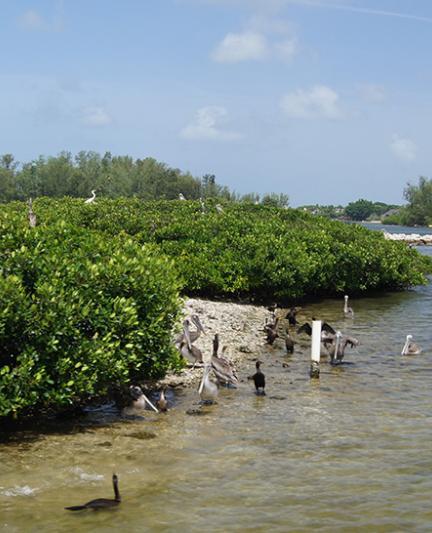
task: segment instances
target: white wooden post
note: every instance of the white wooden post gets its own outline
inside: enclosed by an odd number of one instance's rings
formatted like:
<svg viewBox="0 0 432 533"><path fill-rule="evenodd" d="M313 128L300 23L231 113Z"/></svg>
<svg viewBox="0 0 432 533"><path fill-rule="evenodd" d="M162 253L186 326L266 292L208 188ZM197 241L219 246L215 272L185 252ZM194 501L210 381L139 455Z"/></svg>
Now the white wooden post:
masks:
<svg viewBox="0 0 432 533"><path fill-rule="evenodd" d="M312 334L311 353L311 357L310 378L319 378L320 372L320 360L321 338L321 320L314 320L312 323Z"/></svg>

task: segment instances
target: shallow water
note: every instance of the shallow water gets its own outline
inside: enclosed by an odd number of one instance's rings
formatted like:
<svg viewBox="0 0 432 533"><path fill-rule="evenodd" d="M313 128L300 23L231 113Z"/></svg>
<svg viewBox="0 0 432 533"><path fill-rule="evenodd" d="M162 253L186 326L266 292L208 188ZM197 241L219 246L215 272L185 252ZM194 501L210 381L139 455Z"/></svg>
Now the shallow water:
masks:
<svg viewBox="0 0 432 533"><path fill-rule="evenodd" d="M346 364L334 368L322 361L320 380L309 379L310 339L301 337L293 355L286 356L281 342L274 347L259 346L238 371L242 380L237 390L221 390L217 406L198 407L196 391L175 392L174 407L164 415L145 411L141 417L122 416L110 405L65 428L47 433L22 432L11 442L0 444L0 530L13 532L152 531L183 532L266 531L279 532L326 531L386 532L391 531L430 531L432 526L432 426L431 422L432 334L432 284L411 291L349 301L355 311L355 320L343 318L341 301L329 300L303 307L300 320L318 316L360 340L360 346L346 352ZM112 497L111 474L117 472L123 501L119 508L110 511L73 513L63 510L63 506L79 504L96 497ZM256 397L246 375L253 373L255 355L259 354L267 380L267 397ZM407 332L424 348L421 355L409 357L400 355Z"/></svg>

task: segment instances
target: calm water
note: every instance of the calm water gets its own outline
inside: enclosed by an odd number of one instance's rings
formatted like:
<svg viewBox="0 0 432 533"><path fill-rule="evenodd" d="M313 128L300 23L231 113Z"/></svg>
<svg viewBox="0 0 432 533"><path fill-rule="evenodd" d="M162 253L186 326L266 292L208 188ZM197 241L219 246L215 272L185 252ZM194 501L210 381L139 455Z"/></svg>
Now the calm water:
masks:
<svg viewBox="0 0 432 533"><path fill-rule="evenodd" d="M308 376L310 348L305 338L292 356L286 356L281 344L274 348L256 347L268 382L268 396L257 398L245 376L253 372L253 353L240 371L242 382L237 390L221 391L217 405L203 408L201 417L186 414L187 409L198 409L195 390L176 394L174 408L160 416L146 411L143 419L121 418L114 408L92 413L90 419L100 422L98 427L77 422L71 431L37 435L29 432L18 435L16 441L0 445L0 530L11 532L108 532L113 531L222 532L229 531L288 532L317 531L340 532L432 531L432 385L432 285L405 292L349 301L356 313L354 321L343 318L341 301L329 300L304 307L301 319L319 316L360 339L361 345L346 354L347 364L333 368L322 362L320 380L311 381ZM111 511L73 513L63 510L63 506L82 503L95 497L112 497L111 474L118 473L123 501L119 508ZM407 332L424 348L420 356L404 357L400 354Z"/></svg>

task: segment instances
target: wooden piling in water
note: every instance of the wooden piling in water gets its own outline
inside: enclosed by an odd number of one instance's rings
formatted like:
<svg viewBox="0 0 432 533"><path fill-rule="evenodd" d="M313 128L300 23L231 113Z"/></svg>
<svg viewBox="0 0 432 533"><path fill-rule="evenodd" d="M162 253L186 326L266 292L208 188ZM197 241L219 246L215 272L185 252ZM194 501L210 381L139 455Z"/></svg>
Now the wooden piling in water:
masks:
<svg viewBox="0 0 432 533"><path fill-rule="evenodd" d="M321 320L314 320L312 323L312 334L311 353L311 357L310 378L319 378L320 372L320 360L321 338Z"/></svg>

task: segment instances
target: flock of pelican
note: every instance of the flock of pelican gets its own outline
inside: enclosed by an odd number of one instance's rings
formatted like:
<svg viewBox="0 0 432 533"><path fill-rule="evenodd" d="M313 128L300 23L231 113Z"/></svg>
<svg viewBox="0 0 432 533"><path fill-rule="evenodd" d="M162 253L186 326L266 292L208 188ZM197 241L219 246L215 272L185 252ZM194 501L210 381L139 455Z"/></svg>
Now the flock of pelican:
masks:
<svg viewBox="0 0 432 533"><path fill-rule="evenodd" d="M205 360L202 351L194 344L206 331L198 315L194 313L183 321L182 331L175 339L175 345L185 360L190 364L193 369L198 365L204 369L198 389L199 398L203 404L214 403L217 399L219 387L236 387L239 382L237 372L233 364L225 355L226 346L222 348L222 354L219 354L219 335L215 334L213 340L213 350L209 360ZM281 319L285 318L288 322L284 337L286 352L292 355L298 342L291 336L289 328L294 328L297 335L312 335L312 326L308 321L300 325L297 320L298 308L292 307L284 317L277 314L277 305L267 307L271 313L263 328L266 345L273 345L276 339L281 336ZM321 343L330 359L330 364L335 365L342 363L347 348L353 348L359 345L358 339L335 329L326 322L321 322ZM163 389L155 407L138 386L131 386L130 391L136 407L145 407L146 403L155 411L167 411L167 402ZM261 361L256 360L256 372L247 378L254 381L256 395L265 396L265 376L261 369ZM407 335L405 344L400 355L415 355L421 353L421 348L412 341L412 335ZM345 295L343 311L345 318L354 318L354 312L348 305L349 297Z"/></svg>

